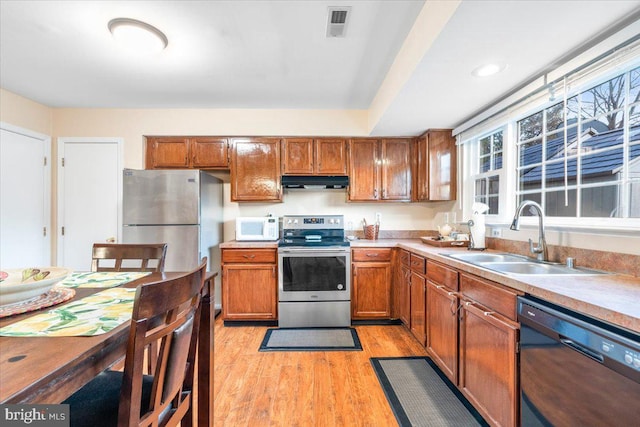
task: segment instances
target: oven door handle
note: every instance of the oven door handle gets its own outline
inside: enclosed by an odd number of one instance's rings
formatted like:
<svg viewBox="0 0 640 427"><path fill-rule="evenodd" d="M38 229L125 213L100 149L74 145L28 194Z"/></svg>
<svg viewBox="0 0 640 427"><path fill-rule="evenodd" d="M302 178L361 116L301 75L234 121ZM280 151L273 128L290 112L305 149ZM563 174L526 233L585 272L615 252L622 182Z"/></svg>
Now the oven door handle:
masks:
<svg viewBox="0 0 640 427"><path fill-rule="evenodd" d="M316 247L311 248L306 248L284 249L279 249L279 252L288 254L295 253L308 253L306 252L313 253L349 253L349 249L340 248L322 247L320 248Z"/></svg>

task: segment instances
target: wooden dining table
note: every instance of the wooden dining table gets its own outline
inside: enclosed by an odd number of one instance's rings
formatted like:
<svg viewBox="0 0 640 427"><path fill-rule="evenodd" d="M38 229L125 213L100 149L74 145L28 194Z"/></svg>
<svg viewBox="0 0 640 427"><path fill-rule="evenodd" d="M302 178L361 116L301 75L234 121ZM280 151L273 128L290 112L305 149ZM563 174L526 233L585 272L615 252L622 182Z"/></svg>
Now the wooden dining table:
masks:
<svg viewBox="0 0 640 427"><path fill-rule="evenodd" d="M103 371L125 356L128 338L129 321L108 332L93 336L40 337L16 337L0 336L0 403L15 404L23 403L40 404L53 404L60 403ZM205 280L205 287L202 302L198 344L197 377L197 409L195 417L199 426L210 426L213 422L213 363L214 279L217 273L208 273ZM138 285L176 277L185 273L171 272L150 274L121 286L132 288ZM2 327L41 312L46 309L0 319L0 327ZM76 294L69 302L82 298L102 290L97 288L76 288Z"/></svg>

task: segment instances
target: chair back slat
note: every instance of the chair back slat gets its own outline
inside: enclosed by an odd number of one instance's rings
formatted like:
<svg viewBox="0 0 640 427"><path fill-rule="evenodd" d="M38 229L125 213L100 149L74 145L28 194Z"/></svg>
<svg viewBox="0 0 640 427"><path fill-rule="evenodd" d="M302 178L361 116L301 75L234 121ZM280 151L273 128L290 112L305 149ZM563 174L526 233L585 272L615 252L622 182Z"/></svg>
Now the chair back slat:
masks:
<svg viewBox="0 0 640 427"><path fill-rule="evenodd" d="M92 271L109 271L124 272L139 271L164 272L164 267L167 249L167 243L151 244L128 244L94 243L92 251ZM150 264L153 260L155 265Z"/></svg>
<svg viewBox="0 0 640 427"><path fill-rule="evenodd" d="M206 257L196 270L176 278L141 285L137 288L132 317L124 371L124 382L120 398L118 426L176 425L189 410L193 399L191 387L194 379L186 377L194 372L192 368L196 361L196 345L199 328L200 303L203 290L207 260ZM153 342L159 343L156 359L150 402L142 402L142 384L145 350Z"/></svg>

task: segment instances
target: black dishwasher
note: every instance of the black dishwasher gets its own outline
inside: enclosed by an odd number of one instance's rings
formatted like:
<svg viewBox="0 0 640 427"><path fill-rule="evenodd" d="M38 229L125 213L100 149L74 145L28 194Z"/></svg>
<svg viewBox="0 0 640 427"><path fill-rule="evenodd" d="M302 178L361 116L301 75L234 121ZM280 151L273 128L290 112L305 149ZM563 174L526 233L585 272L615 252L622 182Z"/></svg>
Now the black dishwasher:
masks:
<svg viewBox="0 0 640 427"><path fill-rule="evenodd" d="M640 335L530 296L518 297L518 318L521 323L520 379L521 385L521 423L523 427L538 426L640 426Z"/></svg>

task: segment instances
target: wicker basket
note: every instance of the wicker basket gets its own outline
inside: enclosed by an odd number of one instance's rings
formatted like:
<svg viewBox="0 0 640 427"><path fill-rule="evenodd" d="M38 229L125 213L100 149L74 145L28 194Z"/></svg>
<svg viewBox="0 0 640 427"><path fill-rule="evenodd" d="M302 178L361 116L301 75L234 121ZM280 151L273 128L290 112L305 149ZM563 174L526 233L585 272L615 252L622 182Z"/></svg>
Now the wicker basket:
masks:
<svg viewBox="0 0 640 427"><path fill-rule="evenodd" d="M377 225L366 225L362 228L364 228L364 238L370 240L378 240L379 225L375 224Z"/></svg>

